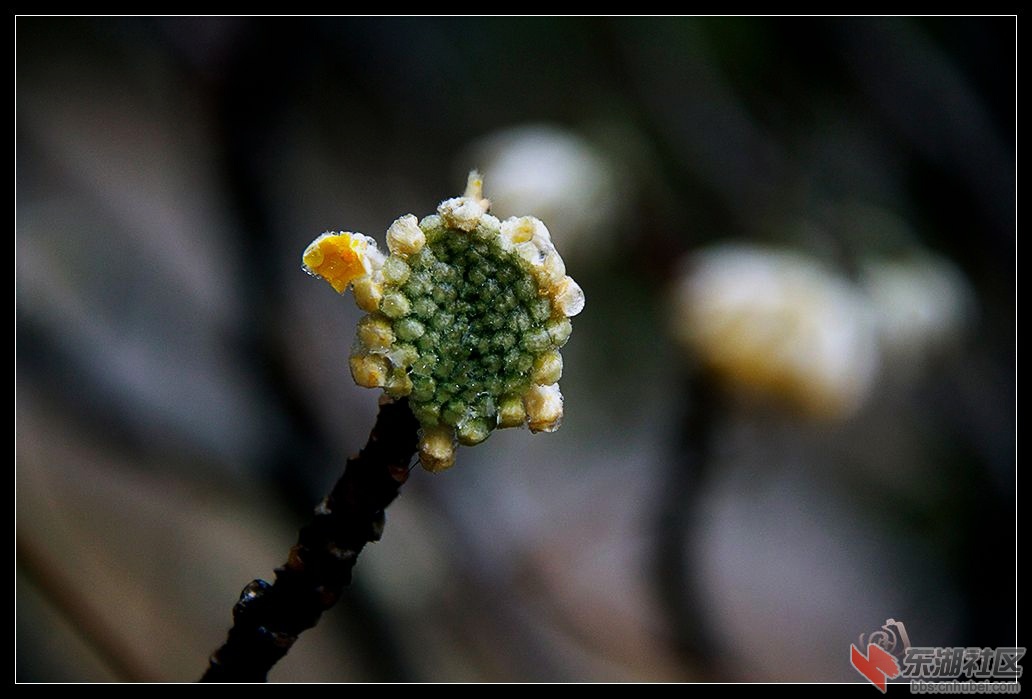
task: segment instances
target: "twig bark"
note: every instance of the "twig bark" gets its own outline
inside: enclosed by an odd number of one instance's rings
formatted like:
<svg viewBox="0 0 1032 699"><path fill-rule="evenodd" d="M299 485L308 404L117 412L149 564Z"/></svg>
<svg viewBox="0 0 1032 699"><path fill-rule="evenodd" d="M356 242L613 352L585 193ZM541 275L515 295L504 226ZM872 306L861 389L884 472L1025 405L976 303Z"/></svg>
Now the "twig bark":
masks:
<svg viewBox="0 0 1032 699"><path fill-rule="evenodd" d="M405 399L382 405L368 443L358 456L348 460L344 473L331 492L315 510L313 520L300 531L298 542L291 549L286 564L276 569L275 583L255 579L246 586L233 610L234 624L224 645L213 654L201 682L264 682L272 666L286 654L301 632L314 626L323 612L333 606L351 579L352 567L365 544L379 539L384 525L384 510L397 496L401 485L407 480L410 464L417 448L417 424Z"/></svg>

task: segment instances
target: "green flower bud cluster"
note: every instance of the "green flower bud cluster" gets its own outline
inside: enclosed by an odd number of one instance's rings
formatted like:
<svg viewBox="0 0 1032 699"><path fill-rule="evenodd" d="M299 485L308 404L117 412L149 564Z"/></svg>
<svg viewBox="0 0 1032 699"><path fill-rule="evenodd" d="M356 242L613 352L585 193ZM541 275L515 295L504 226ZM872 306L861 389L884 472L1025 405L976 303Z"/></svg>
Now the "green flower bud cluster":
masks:
<svg viewBox="0 0 1032 699"><path fill-rule="evenodd" d="M563 366L559 351L573 331L569 318L583 308L583 292L568 275L543 223L527 216L502 222L486 212L488 204L480 195L480 177L473 173L465 196L443 202L438 212L417 223L412 215L397 219L388 232L389 256L378 255L371 240L321 236L305 255L332 270L351 269L359 276L344 283L353 285L358 303L370 313L360 321L351 359L352 374L359 385L383 388L390 397L406 397L423 430L420 459L429 471L445 469L454 462L454 441L470 446L486 439L495 428L529 424L532 431L554 431L562 420L562 398L557 385ZM354 261L334 259L334 250L344 250ZM310 272L342 285L306 263Z"/></svg>

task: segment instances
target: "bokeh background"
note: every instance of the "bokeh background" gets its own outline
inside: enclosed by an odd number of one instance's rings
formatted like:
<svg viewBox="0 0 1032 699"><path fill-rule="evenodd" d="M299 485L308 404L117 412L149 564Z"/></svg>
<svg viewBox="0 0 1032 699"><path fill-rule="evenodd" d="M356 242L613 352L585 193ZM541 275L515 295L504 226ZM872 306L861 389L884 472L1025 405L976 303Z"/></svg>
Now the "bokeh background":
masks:
<svg viewBox="0 0 1032 699"><path fill-rule="evenodd" d="M555 435L502 430L441 476L416 471L389 512L385 537L361 555L349 593L271 674L272 681L520 681L859 680L849 663L849 644L895 618L916 646L1014 646L1016 629L1015 314L1015 18L576 19L21 18L16 28L16 679L21 680L194 680L224 636L238 591L253 577L270 578L310 512L369 434L378 396L351 383L346 362L359 310L300 271L300 252L324 230L356 230L379 238L397 215L432 213L440 200L460 193L469 167L480 167L499 216L533 213L544 219L588 301L565 354L566 421Z"/></svg>

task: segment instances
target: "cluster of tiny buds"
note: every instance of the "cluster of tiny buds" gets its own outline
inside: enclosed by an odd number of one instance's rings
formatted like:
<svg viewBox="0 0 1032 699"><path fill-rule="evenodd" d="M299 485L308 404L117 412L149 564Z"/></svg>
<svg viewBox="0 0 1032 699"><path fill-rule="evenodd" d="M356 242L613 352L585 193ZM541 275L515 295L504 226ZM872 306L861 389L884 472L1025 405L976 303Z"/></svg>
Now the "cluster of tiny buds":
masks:
<svg viewBox="0 0 1032 699"><path fill-rule="evenodd" d="M386 234L388 254L381 252L372 238L351 232L321 234L303 254L304 270L330 283L340 294L351 288L358 306L369 314L361 319L350 361L351 375L360 386L383 389L390 398L406 397L421 427L420 460L425 469L437 472L454 464L456 442L469 446L485 440L494 429L527 425L534 432L558 430L563 414L563 399L558 384L563 367L560 351L573 330L569 319L584 308L584 293L569 275L545 225L533 216L515 217L502 221L488 213L490 202L483 197L481 176L472 171L464 195L441 202L436 213L420 220L409 214L394 220Z"/></svg>

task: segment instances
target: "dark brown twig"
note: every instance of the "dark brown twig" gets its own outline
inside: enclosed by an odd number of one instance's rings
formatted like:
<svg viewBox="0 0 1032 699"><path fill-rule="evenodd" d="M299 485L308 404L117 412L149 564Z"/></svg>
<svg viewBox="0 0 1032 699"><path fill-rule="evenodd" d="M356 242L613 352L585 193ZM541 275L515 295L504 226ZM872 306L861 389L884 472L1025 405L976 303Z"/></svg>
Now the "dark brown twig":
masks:
<svg viewBox="0 0 1032 699"><path fill-rule="evenodd" d="M417 448L417 424L405 399L382 405L368 443L358 456L348 460L344 473L331 492L315 510L313 520L300 531L298 543L292 547L286 563L277 570L274 584L257 579L246 586L233 610L234 624L224 645L213 654L202 682L263 682L272 666L286 654L301 632L314 626L323 612L333 606L350 580L353 566L364 544L380 539L384 523L384 510L397 496L401 485L407 480L410 464Z"/></svg>

